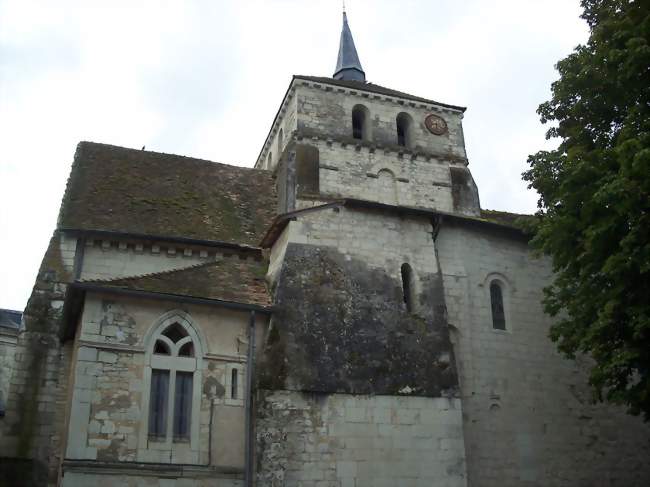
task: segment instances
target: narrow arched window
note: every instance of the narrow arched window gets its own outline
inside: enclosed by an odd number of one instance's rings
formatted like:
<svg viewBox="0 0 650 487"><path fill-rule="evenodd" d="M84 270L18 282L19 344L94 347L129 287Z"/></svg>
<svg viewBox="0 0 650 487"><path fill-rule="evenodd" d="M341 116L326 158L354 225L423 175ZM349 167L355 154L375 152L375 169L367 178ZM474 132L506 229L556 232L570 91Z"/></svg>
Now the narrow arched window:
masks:
<svg viewBox="0 0 650 487"><path fill-rule="evenodd" d="M404 263L401 267L402 286L403 292L403 298L407 312L413 312L413 291L414 293L413 284L413 273L411 267L408 263Z"/></svg>
<svg viewBox="0 0 650 487"><path fill-rule="evenodd" d="M370 118L368 109L362 105L355 105L352 111L352 132L353 138L361 140L370 140Z"/></svg>
<svg viewBox="0 0 650 487"><path fill-rule="evenodd" d="M148 427L148 437L155 441L190 441L192 420L194 381L194 376L197 370L196 361L196 342L187 326L178 322L173 322L163 328L151 338L153 342L150 349L151 380L149 394Z"/></svg>
<svg viewBox="0 0 650 487"><path fill-rule="evenodd" d="M269 151L269 155L268 153L266 168L269 169L271 168L272 162L272 151Z"/></svg>
<svg viewBox="0 0 650 487"><path fill-rule="evenodd" d="M412 129L413 123L412 118L409 114L402 112L397 115L396 119L397 141L398 145L409 148L413 147L412 146Z"/></svg>
<svg viewBox="0 0 650 487"><path fill-rule="evenodd" d="M283 131L282 127L279 131L277 141L277 152L278 154L282 154L283 146Z"/></svg>
<svg viewBox="0 0 650 487"><path fill-rule="evenodd" d="M231 371L231 399L237 399L238 393L238 376L239 372L238 369L234 368Z"/></svg>
<svg viewBox="0 0 650 487"><path fill-rule="evenodd" d="M506 329L505 313L503 298L503 288L499 281L491 281L490 288L491 309L493 329L504 330Z"/></svg>

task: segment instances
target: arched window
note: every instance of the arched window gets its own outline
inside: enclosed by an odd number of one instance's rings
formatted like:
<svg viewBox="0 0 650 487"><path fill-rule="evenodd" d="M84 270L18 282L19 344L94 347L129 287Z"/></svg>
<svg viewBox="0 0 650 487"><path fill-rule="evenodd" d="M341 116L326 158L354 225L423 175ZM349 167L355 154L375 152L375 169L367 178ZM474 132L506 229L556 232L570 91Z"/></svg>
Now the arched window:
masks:
<svg viewBox="0 0 650 487"><path fill-rule="evenodd" d="M413 144L412 141L412 131L413 121L411 116L406 113L402 112L397 115L396 119L397 141L398 145L406 147L411 148Z"/></svg>
<svg viewBox="0 0 650 487"><path fill-rule="evenodd" d="M238 369L234 368L232 369L231 370L231 399L238 399L238 373L239 373Z"/></svg>
<svg viewBox="0 0 650 487"><path fill-rule="evenodd" d="M401 267L402 286L403 292L403 297L407 312L412 312L414 303L413 274L411 267L408 263L404 263Z"/></svg>
<svg viewBox="0 0 650 487"><path fill-rule="evenodd" d="M283 131L282 127L279 131L277 141L277 152L278 154L282 154L283 146Z"/></svg>
<svg viewBox="0 0 650 487"><path fill-rule="evenodd" d="M352 111L352 126L353 138L361 140L370 140L370 117L368 109L362 105L355 105Z"/></svg>
<svg viewBox="0 0 650 487"><path fill-rule="evenodd" d="M271 168L272 162L272 151L269 151L269 155L268 153L266 168L269 169Z"/></svg>
<svg viewBox="0 0 650 487"><path fill-rule="evenodd" d="M490 284L490 289L491 309L493 329L506 330L505 311L503 297L503 287L499 280L493 280Z"/></svg>
<svg viewBox="0 0 650 487"><path fill-rule="evenodd" d="M145 397L148 404L143 404L146 416L144 440L149 440L149 445L164 443L168 449L176 442L191 442L193 449L198 449L198 432L200 404L200 362L203 350L198 334L185 313L179 311L168 313L150 333L146 349L145 378L149 378L148 384L149 390Z"/></svg>

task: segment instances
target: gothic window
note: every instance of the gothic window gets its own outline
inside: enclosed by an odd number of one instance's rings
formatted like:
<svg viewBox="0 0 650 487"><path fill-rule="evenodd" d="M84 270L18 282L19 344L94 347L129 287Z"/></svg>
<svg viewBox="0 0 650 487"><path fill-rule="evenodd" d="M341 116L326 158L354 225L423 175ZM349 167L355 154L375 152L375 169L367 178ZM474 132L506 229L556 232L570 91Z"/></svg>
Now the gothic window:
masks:
<svg viewBox="0 0 650 487"><path fill-rule="evenodd" d="M412 147L412 127L413 123L412 118L409 114L403 112L397 115L396 119L397 141L398 145L410 148Z"/></svg>
<svg viewBox="0 0 650 487"><path fill-rule="evenodd" d="M408 263L404 263L401 267L401 271L403 294L403 298L407 312L413 312L413 295L414 291L413 286L413 273L411 267Z"/></svg>
<svg viewBox="0 0 650 487"><path fill-rule="evenodd" d="M353 107L352 116L352 132L353 138L361 140L370 140L370 118L368 109L362 105L357 105Z"/></svg>
<svg viewBox="0 0 650 487"><path fill-rule="evenodd" d="M505 313L503 295L503 287L499 281L493 280L490 284L490 289L491 309L493 329L502 330L506 330Z"/></svg>
<svg viewBox="0 0 650 487"><path fill-rule="evenodd" d="M151 359L151 380L149 394L148 437L156 441L190 441L192 416L192 400L194 385L194 375L196 370L195 347L194 340L188 331L188 327L178 322L173 322L154 335Z"/></svg>

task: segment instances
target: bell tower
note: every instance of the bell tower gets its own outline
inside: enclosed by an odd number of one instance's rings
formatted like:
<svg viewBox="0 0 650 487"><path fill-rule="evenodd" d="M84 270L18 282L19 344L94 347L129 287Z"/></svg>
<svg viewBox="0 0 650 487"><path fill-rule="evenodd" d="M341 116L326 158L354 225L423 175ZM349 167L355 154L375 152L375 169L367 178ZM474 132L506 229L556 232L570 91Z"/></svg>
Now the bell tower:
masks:
<svg viewBox="0 0 650 487"><path fill-rule="evenodd" d="M281 202L280 213L337 199L348 198L390 205L471 216L480 216L478 191L469 170L463 135L462 121L465 108L412 95L366 81L345 11L334 77L294 76L255 165L276 172Z"/></svg>

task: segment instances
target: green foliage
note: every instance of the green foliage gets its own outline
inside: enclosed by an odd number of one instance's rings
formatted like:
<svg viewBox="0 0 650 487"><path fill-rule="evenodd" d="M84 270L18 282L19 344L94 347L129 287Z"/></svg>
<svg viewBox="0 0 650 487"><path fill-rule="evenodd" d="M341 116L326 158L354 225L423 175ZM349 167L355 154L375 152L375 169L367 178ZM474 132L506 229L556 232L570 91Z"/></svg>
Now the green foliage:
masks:
<svg viewBox="0 0 650 487"><path fill-rule="evenodd" d="M522 176L539 194L539 221L532 244L552 257L556 280L545 291L545 311L558 319L551 329L551 338L558 343L559 350L571 358L577 353L585 353L596 359L589 378L597 399L626 405L632 414L641 414L650 421L650 3L646 0L582 0L583 16L590 28L590 40L556 65L561 78L552 84L552 99L538 108L543 123L552 122L546 137L561 139L557 150L539 152L529 157L530 168Z"/></svg>

